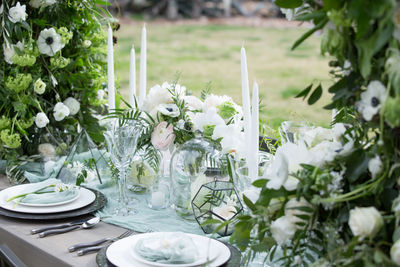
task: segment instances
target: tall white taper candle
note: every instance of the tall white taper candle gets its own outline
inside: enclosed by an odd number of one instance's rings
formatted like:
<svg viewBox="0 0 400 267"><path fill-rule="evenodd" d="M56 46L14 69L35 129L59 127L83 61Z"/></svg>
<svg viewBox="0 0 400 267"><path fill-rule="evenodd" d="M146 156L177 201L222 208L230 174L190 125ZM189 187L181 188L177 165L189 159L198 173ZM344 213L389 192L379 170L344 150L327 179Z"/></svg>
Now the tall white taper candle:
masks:
<svg viewBox="0 0 400 267"><path fill-rule="evenodd" d="M246 52L244 47L242 45L241 52L241 70L242 92L242 101L244 120L244 125L245 141L250 140L251 136L250 134L251 130L251 121L250 106L249 85L248 74L247 65ZM250 147L247 143L245 146L245 157L248 164L249 162L249 149Z"/></svg>
<svg viewBox="0 0 400 267"><path fill-rule="evenodd" d="M146 29L144 24L142 31L141 42L140 67L140 71L139 92L139 106L142 106L143 104L144 99L146 95L146 89L147 69L147 54Z"/></svg>
<svg viewBox="0 0 400 267"><path fill-rule="evenodd" d="M250 155L249 174L252 179L255 180L258 178L259 150L259 90L257 82L254 82L253 86L252 101L251 127L251 146Z"/></svg>
<svg viewBox="0 0 400 267"><path fill-rule="evenodd" d="M135 105L135 101L134 101L136 94L136 64L135 59L136 61L135 50L134 46L133 44L131 50L130 55L130 59L129 78L129 103L133 108Z"/></svg>
<svg viewBox="0 0 400 267"><path fill-rule="evenodd" d="M107 60L108 80L108 97L109 109L110 111L114 109L115 109L115 90L114 71L114 67L113 46L113 33L110 25L108 28L107 53Z"/></svg>

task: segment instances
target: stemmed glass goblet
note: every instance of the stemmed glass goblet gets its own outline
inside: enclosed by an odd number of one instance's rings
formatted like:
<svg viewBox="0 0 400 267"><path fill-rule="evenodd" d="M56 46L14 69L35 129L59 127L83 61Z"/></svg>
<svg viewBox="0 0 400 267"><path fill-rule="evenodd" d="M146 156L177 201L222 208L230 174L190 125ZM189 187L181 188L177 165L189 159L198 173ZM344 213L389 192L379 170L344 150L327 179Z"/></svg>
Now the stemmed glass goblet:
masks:
<svg viewBox="0 0 400 267"><path fill-rule="evenodd" d="M105 137L111 161L118 170L119 172L118 182L119 194L119 206L114 213L126 215L135 211L129 208L129 200L126 193L126 185L127 171L132 162L137 149L137 145L138 139L142 131L142 127L139 122L133 120L122 123L117 120L115 120L110 130L103 133Z"/></svg>

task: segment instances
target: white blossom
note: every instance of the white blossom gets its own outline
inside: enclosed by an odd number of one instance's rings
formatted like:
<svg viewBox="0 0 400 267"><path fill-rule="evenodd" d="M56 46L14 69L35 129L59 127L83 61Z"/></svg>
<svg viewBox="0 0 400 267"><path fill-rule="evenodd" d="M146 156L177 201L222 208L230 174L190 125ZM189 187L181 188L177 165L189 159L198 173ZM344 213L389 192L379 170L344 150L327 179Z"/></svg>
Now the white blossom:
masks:
<svg viewBox="0 0 400 267"><path fill-rule="evenodd" d="M35 123L38 128L42 128L46 127L46 125L50 122L46 114L42 112L39 112L35 117Z"/></svg>
<svg viewBox="0 0 400 267"><path fill-rule="evenodd" d="M39 78L35 81L34 86L34 92L41 95L42 94L44 93L46 88L46 84L40 79L42 78Z"/></svg>
<svg viewBox="0 0 400 267"><path fill-rule="evenodd" d="M184 96L183 99L185 101L185 105L190 111L197 110L201 110L203 105L203 103L200 99L195 96L190 95L188 96Z"/></svg>
<svg viewBox="0 0 400 267"><path fill-rule="evenodd" d="M383 224L383 219L381 215L378 210L374 207L365 207L361 208L356 206L354 209L350 210L350 215L348 224L354 236L358 236L362 238L369 237L373 238L379 231Z"/></svg>
<svg viewBox="0 0 400 267"><path fill-rule="evenodd" d="M50 6L56 3L58 1L56 0L31 0L29 3L32 7L37 8Z"/></svg>
<svg viewBox="0 0 400 267"><path fill-rule="evenodd" d="M356 104L358 110L366 121L370 121L380 110L381 107L384 103L386 99L386 89L384 85L379 81L375 80L371 81L367 87L367 90L361 93L361 100L358 102Z"/></svg>
<svg viewBox="0 0 400 267"><path fill-rule="evenodd" d="M390 252L391 260L397 264L399 267L400 265L400 240L399 238L392 246Z"/></svg>
<svg viewBox="0 0 400 267"><path fill-rule="evenodd" d="M44 144L39 144L38 149L38 151L40 154L45 160L46 161L50 160L56 157L56 151L53 145L49 143L42 143Z"/></svg>
<svg viewBox="0 0 400 267"><path fill-rule="evenodd" d="M379 174L381 172L382 168L383 165L381 160L379 156L377 154L375 157L369 160L368 165L368 169L370 172L372 176L372 178L375 178L377 174Z"/></svg>
<svg viewBox="0 0 400 267"><path fill-rule="evenodd" d="M214 107L213 109L209 109L206 113L195 113L192 120L193 124L194 130L198 130L203 131L205 126L217 126L223 124L225 124L224 120L217 114L217 111Z"/></svg>
<svg viewBox="0 0 400 267"><path fill-rule="evenodd" d="M26 11L26 5L20 5L20 2L16 2L18 3L13 7L9 9L9 20L14 23L19 22L25 21L27 16Z"/></svg>
<svg viewBox="0 0 400 267"><path fill-rule="evenodd" d="M284 245L288 243L293 237L296 231L296 227L287 216L282 216L276 220L271 223L270 229L272 236L279 245Z"/></svg>
<svg viewBox="0 0 400 267"><path fill-rule="evenodd" d="M177 117L180 115L180 111L177 105L175 104L161 104L157 106L157 111L166 116L171 117Z"/></svg>
<svg viewBox="0 0 400 267"><path fill-rule="evenodd" d="M63 101L63 104L68 107L69 111L70 111L69 115L75 115L79 112L80 108L80 103L76 99L72 97L69 97Z"/></svg>
<svg viewBox="0 0 400 267"><path fill-rule="evenodd" d="M54 28L49 28L51 29L45 29L40 32L39 37L37 41L37 43L40 53L45 54L49 56L53 56L60 50L64 47L64 45L61 40L61 36L56 32Z"/></svg>
<svg viewBox="0 0 400 267"><path fill-rule="evenodd" d="M55 106L53 111L55 112L53 114L56 121L61 121L70 114L70 111L68 107L61 102L58 102Z"/></svg>

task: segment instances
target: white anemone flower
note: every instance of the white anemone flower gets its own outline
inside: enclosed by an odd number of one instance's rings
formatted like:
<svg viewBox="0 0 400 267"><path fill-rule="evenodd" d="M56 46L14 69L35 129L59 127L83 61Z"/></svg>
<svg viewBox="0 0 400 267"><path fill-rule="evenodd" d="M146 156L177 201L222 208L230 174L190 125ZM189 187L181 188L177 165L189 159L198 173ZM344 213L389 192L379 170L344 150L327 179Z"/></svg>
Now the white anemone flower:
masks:
<svg viewBox="0 0 400 267"><path fill-rule="evenodd" d="M180 111L177 105L175 104L161 104L157 106L157 111L166 116L171 117L177 117L180 115Z"/></svg>
<svg viewBox="0 0 400 267"><path fill-rule="evenodd" d="M37 42L40 53L45 54L49 56L53 56L60 50L64 47L64 45L61 40L61 36L56 32L54 28L49 28L51 29L45 29L41 31L38 39Z"/></svg>
<svg viewBox="0 0 400 267"><path fill-rule="evenodd" d="M367 121L371 121L374 116L379 112L381 107L386 99L386 89L384 85L379 81L375 80L371 81L367 87L367 90L361 93L361 101L356 103L358 111L362 114L363 118Z"/></svg>

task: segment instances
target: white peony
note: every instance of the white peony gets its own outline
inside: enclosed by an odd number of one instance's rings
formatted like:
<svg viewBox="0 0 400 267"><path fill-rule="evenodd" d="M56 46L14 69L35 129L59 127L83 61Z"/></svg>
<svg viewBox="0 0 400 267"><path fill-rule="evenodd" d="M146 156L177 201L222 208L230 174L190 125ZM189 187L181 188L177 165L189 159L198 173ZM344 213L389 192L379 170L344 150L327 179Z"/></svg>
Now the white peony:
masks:
<svg viewBox="0 0 400 267"><path fill-rule="evenodd" d="M195 96L189 95L191 96L184 96L183 99L185 103L185 105L190 111L197 110L201 110L203 106L203 102L198 98Z"/></svg>
<svg viewBox="0 0 400 267"><path fill-rule="evenodd" d="M226 102L233 102L232 98L226 95L220 96L212 94L211 94L207 96L203 104L203 111L206 112L210 109L213 108L217 108L217 106L221 105Z"/></svg>
<svg viewBox="0 0 400 267"><path fill-rule="evenodd" d="M72 97L69 97L63 101L63 104L68 107L69 111L69 115L75 115L79 112L80 108L80 104L76 99Z"/></svg>
<svg viewBox="0 0 400 267"><path fill-rule="evenodd" d="M273 238L274 238L278 245L283 245L289 242L293 237L296 231L296 227L287 216L282 216L276 220L271 222L270 230Z"/></svg>
<svg viewBox="0 0 400 267"><path fill-rule="evenodd" d="M386 99L386 89L384 85L379 81L375 80L371 81L367 87L367 90L361 93L361 100L358 102L356 104L358 110L366 121L370 121L380 110L381 107L384 103Z"/></svg>
<svg viewBox="0 0 400 267"><path fill-rule="evenodd" d="M40 79L42 78L39 78L35 81L34 86L34 92L41 95L42 94L44 93L46 88L46 84Z"/></svg>
<svg viewBox="0 0 400 267"><path fill-rule="evenodd" d="M354 236L358 236L362 238L369 237L373 238L377 234L384 223L381 215L378 210L374 207L368 207L362 208L356 207L350 211L350 215L348 224Z"/></svg>
<svg viewBox="0 0 400 267"><path fill-rule="evenodd" d="M312 147L321 142L325 140L329 140L332 139L332 130L327 128L319 127L312 128L304 127L304 130L300 129L300 134L299 138L304 141L307 145L307 146Z"/></svg>
<svg viewBox="0 0 400 267"><path fill-rule="evenodd" d="M157 112L157 108L160 104L164 104L173 103L172 97L170 93L167 88L165 88L159 85L156 85L150 89L148 94L146 96L143 103L143 110L149 113L152 117L156 117Z"/></svg>
<svg viewBox="0 0 400 267"><path fill-rule="evenodd" d="M32 7L37 8L50 6L56 3L58 1L56 0L31 0L29 3Z"/></svg>
<svg viewBox="0 0 400 267"><path fill-rule="evenodd" d="M377 174L379 174L381 172L382 168L383 165L381 160L379 156L377 154L375 157L369 160L368 165L368 169L370 172L372 176L372 178L375 178Z"/></svg>
<svg viewBox="0 0 400 267"><path fill-rule="evenodd" d="M27 16L26 11L26 5L20 5L20 2L16 2L18 3L13 7L9 9L9 20L14 23L19 22L25 21Z"/></svg>
<svg viewBox="0 0 400 267"><path fill-rule="evenodd" d="M390 252L391 260L397 264L399 267L400 265L400 240L397 240L392 246Z"/></svg>
<svg viewBox="0 0 400 267"><path fill-rule="evenodd" d="M324 166L327 163L329 163L333 161L338 154L337 151L341 151L342 147L341 143L337 142L326 141L322 141L322 142L318 144L314 147L310 149L310 158L311 156L309 163L315 166L320 167Z"/></svg>
<svg viewBox="0 0 400 267"><path fill-rule="evenodd" d="M206 113L195 113L192 120L193 124L194 130L198 130L203 131L205 126L216 126L220 125L225 124L224 120L218 115L216 110L214 107L213 109L209 109Z"/></svg>
<svg viewBox="0 0 400 267"><path fill-rule="evenodd" d="M46 161L49 160L53 159L56 155L56 151L53 145L49 143L43 143L38 146L38 150L41 156L45 158Z"/></svg>
<svg viewBox="0 0 400 267"><path fill-rule="evenodd" d="M54 28L49 28L51 29L45 29L41 31L39 37L37 41L37 43L40 53L45 54L49 56L53 56L60 50L64 47L64 45L61 40L61 36L56 32Z"/></svg>
<svg viewBox="0 0 400 267"><path fill-rule="evenodd" d="M171 117L177 117L180 115L180 111L177 105L175 104L161 104L157 107L157 111L166 116Z"/></svg>
<svg viewBox="0 0 400 267"><path fill-rule="evenodd" d="M46 127L46 126L49 122L49 120L46 114L42 112L38 113L35 117L35 123L38 128L42 128Z"/></svg>
<svg viewBox="0 0 400 267"><path fill-rule="evenodd" d="M212 139L215 140L221 139L220 143L222 148L222 153L231 153L235 154L240 157L244 154L245 146L245 141L244 134L241 129L237 124L229 124L231 125L220 124L215 127L213 132Z"/></svg>
<svg viewBox="0 0 400 267"><path fill-rule="evenodd" d="M55 106L53 111L53 115L56 121L60 121L62 120L70 114L70 111L68 107L61 102L58 102Z"/></svg>

